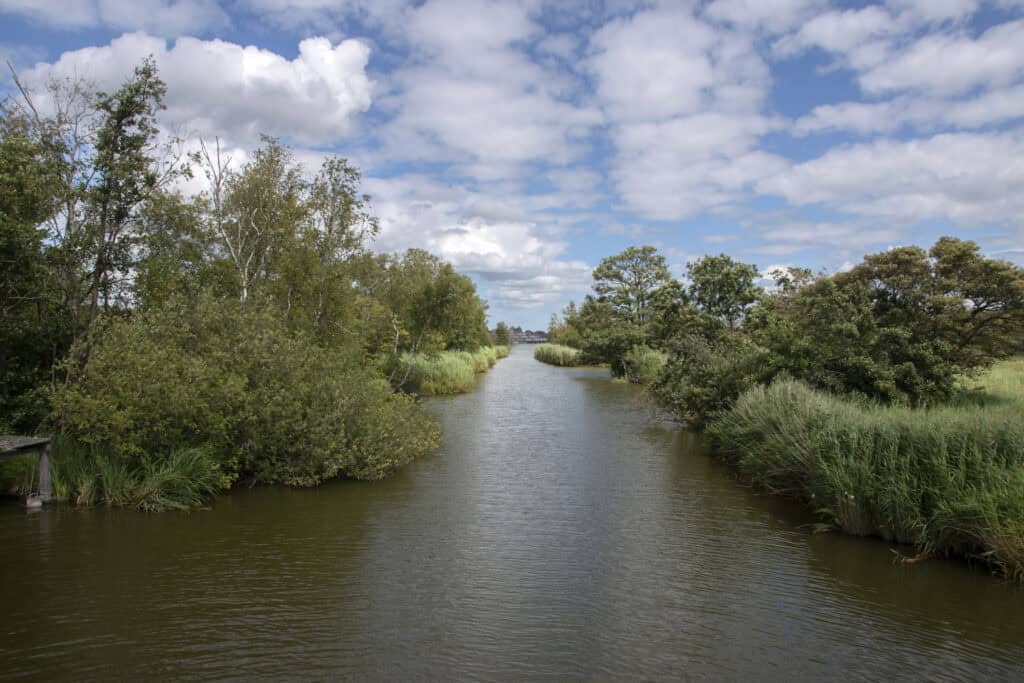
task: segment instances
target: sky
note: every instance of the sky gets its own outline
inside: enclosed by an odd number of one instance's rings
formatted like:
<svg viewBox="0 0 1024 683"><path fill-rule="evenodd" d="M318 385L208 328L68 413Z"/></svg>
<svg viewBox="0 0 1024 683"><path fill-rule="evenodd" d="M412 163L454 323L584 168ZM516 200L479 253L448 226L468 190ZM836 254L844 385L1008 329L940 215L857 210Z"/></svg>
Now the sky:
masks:
<svg viewBox="0 0 1024 683"><path fill-rule="evenodd" d="M87 77L101 90L115 90L145 57L152 54L168 87L161 129L191 142L218 137L238 165L266 134L281 138L311 170L330 154L345 156L360 167L382 229L373 247L384 252L426 247L471 276L490 305L490 321L543 329L550 315L589 291L593 266L630 245L656 245L678 277L695 257L723 252L768 271L787 264L830 272L849 267L866 254L905 244L930 245L941 234L976 240L988 255L1024 263L1024 0L891 0L880 4L807 0L726 0L663 2L501 0L0 0L0 54L37 93L51 76ZM0 80L0 95L11 92L8 76Z"/></svg>

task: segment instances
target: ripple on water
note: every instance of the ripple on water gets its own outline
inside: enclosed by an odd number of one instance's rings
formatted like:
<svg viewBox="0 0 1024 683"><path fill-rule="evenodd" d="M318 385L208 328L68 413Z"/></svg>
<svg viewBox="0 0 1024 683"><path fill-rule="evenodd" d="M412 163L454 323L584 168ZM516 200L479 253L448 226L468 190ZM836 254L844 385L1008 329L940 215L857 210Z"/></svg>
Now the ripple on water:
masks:
<svg viewBox="0 0 1024 683"><path fill-rule="evenodd" d="M753 495L703 452L698 438L672 428L635 387L610 382L600 370L551 368L534 362L522 346L480 380L475 393L428 403L444 426L444 448L382 483L337 482L311 491L260 489L234 492L203 513L155 515L53 507L30 517L12 507L0 508L0 542L6 550L0 592L5 611L0 647L1 677L168 678L291 678L540 680L675 680L686 678L749 680L1024 680L1024 593L950 561L899 569L882 542L808 533L809 517L790 502Z"/></svg>

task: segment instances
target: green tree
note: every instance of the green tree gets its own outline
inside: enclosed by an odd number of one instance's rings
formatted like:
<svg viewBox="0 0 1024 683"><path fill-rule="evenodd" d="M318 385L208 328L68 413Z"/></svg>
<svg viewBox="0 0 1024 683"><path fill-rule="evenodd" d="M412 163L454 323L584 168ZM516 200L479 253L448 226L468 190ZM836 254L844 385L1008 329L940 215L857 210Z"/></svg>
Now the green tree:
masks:
<svg viewBox="0 0 1024 683"><path fill-rule="evenodd" d="M671 280L666 261L652 246L630 247L617 255L605 258L593 272L594 290L598 300L608 305L617 320L640 326L649 321L651 302L654 292Z"/></svg>
<svg viewBox="0 0 1024 683"><path fill-rule="evenodd" d="M494 336L494 343L499 346L511 346L511 338L508 326L505 322L499 321L496 325Z"/></svg>
<svg viewBox="0 0 1024 683"><path fill-rule="evenodd" d="M139 207L159 186L163 179L156 173L153 155L153 141L157 132L156 113L162 109L166 86L158 76L155 61L150 57L134 70L133 76L119 89L111 94L101 93L97 95L95 107L102 121L95 138L94 178L86 193L85 232L87 236L90 262L89 289L89 321L94 320L100 309L109 310L112 299L124 292L133 264L133 249L136 244L132 230L132 221Z"/></svg>
<svg viewBox="0 0 1024 683"><path fill-rule="evenodd" d="M721 254L717 256L707 256L687 264L690 285L688 291L690 301L711 316L722 320L731 328L735 328L748 308L757 300L760 290L754 283L759 274L756 266L737 262L727 255Z"/></svg>
<svg viewBox="0 0 1024 683"><path fill-rule="evenodd" d="M34 431L46 410L42 398L35 390L44 384L58 353L60 333L54 314L58 301L58 292L52 287L51 270L44 245L46 233L40 226L55 211L56 198L52 192L53 169L42 146L32 134L30 121L12 109L3 106L0 110L0 396L0 429Z"/></svg>

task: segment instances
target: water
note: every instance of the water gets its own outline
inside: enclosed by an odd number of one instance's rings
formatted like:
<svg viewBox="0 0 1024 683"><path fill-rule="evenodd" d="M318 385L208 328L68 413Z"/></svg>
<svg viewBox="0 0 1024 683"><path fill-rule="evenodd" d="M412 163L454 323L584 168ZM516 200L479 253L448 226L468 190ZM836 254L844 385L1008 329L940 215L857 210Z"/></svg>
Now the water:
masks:
<svg viewBox="0 0 1024 683"><path fill-rule="evenodd" d="M518 347L466 396L431 400L430 408L444 423L445 447L382 483L339 482L312 490L254 489L223 496L209 512L153 514L57 506L29 514L12 504L0 506L0 678L93 679L218 679L493 680L1024 680L1024 591L958 562L930 561L911 568L894 565L889 547L880 541L808 533L812 519L790 501L755 495L730 479L728 471L704 454L699 439L664 422L635 387L610 382L602 371L551 368L532 361L530 347Z"/></svg>

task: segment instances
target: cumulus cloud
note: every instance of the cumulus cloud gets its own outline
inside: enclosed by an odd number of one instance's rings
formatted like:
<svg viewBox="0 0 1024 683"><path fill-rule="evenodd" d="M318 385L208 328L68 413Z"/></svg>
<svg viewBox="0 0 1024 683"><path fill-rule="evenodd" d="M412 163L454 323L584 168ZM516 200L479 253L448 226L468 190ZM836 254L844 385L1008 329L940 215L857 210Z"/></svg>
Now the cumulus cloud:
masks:
<svg viewBox="0 0 1024 683"><path fill-rule="evenodd" d="M757 149L760 136L778 127L780 123L761 113L771 82L770 70L754 48L752 35L721 29L717 31L685 9L654 9L610 22L592 37L590 67L597 80L596 93L611 123L609 134L618 150L611 174L626 205L653 219L678 219L733 201L760 178L784 166L782 160Z"/></svg>
<svg viewBox="0 0 1024 683"><path fill-rule="evenodd" d="M229 24L228 17L215 0L76 0L72 2L65 0L0 0L0 14L20 15L49 27L65 29L80 29L102 27L118 30L143 30L165 36L174 36L184 33L194 33L223 27Z"/></svg>
<svg viewBox="0 0 1024 683"><path fill-rule="evenodd" d="M393 93L387 104L394 108L394 116L378 133L388 158L456 162L462 174L486 180L523 173L529 163L556 166L570 163L585 150L583 141L601 118L595 109L575 104L569 96L573 87L570 78L533 61L524 45L541 31L523 5L482 0L456 0L450 3L432 0L406 14L406 36L410 57L392 76Z"/></svg>
<svg viewBox="0 0 1024 683"><path fill-rule="evenodd" d="M781 196L794 205L821 204L856 215L886 218L907 223L928 219L945 219L965 225L1004 224L1019 220L1024 213L1024 199L1018 191L1024 181L1024 166L1018 160L1024 157L1024 132L1014 131L998 134L953 133L906 141L888 139L833 149L815 159L798 164L758 183L758 191Z"/></svg>
<svg viewBox="0 0 1024 683"><path fill-rule="evenodd" d="M349 131L353 118L371 106L372 84L365 72L370 49L358 40L345 40L333 45L326 37L301 40L296 58L288 59L270 50L218 40L202 40L183 36L172 43L142 32L123 35L107 45L66 52L54 63L40 63L24 74L24 80L40 91L49 77L86 77L107 91L116 88L143 59L152 54L168 87L167 109L160 117L165 126L182 132L219 135L240 144L252 144L261 132L300 142L321 145L342 139Z"/></svg>

